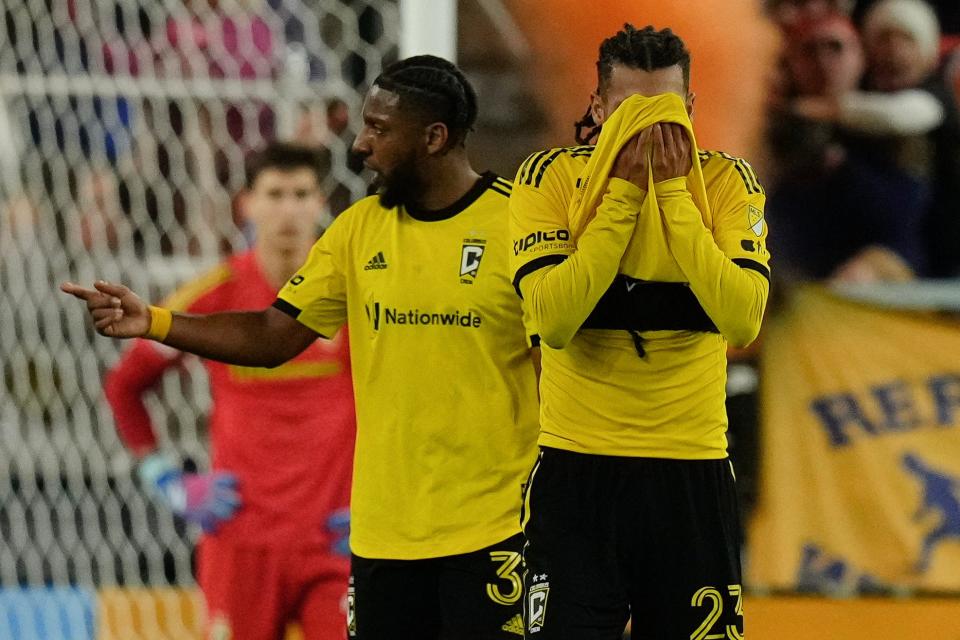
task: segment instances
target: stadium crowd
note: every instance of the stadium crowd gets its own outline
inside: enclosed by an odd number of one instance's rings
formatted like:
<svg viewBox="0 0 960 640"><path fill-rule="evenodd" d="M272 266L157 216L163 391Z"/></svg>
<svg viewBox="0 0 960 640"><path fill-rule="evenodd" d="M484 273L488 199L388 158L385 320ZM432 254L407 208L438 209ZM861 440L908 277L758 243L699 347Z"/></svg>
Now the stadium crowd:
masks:
<svg viewBox="0 0 960 640"><path fill-rule="evenodd" d="M960 82L960 35L943 31L936 10L923 0L883 0L871 2L783 0L770 8L783 33L784 48L770 104L769 141L772 162L761 170L768 183L768 216L777 233L771 234L771 246L782 280L840 279L858 281L900 281L920 277L951 277L960 273L960 118L957 99ZM949 28L956 30L956 11L950 3L942 3L944 16L954 21Z"/></svg>

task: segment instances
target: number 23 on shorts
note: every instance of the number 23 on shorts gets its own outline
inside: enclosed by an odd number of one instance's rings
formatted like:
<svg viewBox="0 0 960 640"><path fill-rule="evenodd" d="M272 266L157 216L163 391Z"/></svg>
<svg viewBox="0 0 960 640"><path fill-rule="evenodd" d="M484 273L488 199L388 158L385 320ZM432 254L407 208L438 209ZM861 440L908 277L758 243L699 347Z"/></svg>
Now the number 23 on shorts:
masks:
<svg viewBox="0 0 960 640"><path fill-rule="evenodd" d="M743 640L743 635L736 625L728 624L723 631L715 631L717 621L721 618L723 610L723 597L720 591L716 587L705 586L696 591L693 595L691 601L691 607L709 607L709 611L703 621L690 636L690 640ZM742 599L742 588L741 584L727 585L729 596L735 600L735 614L739 617L743 616Z"/></svg>

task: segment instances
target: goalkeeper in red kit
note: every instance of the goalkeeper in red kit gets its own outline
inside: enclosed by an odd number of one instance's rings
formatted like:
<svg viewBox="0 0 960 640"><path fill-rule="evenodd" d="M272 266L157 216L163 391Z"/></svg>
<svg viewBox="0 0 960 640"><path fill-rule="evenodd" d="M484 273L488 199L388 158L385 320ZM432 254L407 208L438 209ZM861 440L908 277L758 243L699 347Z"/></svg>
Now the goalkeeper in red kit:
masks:
<svg viewBox="0 0 960 640"><path fill-rule="evenodd" d="M307 640L338 640L346 637L345 603L349 574L348 509L355 430L355 413L346 336L342 332L333 340L319 339L293 360L273 369L233 366L205 359L214 407L210 416L211 470L207 473L184 473L175 459L161 452L141 395L156 387L164 372L178 365L185 354L154 341L136 340L108 375L106 391L122 441L139 460L137 473L153 495L185 519L200 525L204 532L198 548L198 579L207 603L207 638L239 640L281 640L288 622L298 621ZM176 291L166 302L171 308L190 313L260 309L274 302L276 292L305 260L315 240L323 201L319 160L313 149L275 142L248 159L246 188L238 202L255 232L254 248L235 256Z"/></svg>

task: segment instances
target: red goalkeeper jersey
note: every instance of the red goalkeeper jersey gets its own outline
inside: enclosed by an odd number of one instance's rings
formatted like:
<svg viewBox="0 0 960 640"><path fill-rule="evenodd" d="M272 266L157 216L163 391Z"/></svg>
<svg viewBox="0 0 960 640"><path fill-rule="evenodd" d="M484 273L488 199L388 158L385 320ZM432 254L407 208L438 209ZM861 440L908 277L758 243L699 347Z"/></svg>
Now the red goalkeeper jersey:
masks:
<svg viewBox="0 0 960 640"><path fill-rule="evenodd" d="M216 535L238 543L312 546L332 544L335 533L328 530L327 521L333 512L348 507L355 431L355 413L346 334L343 330L332 340L319 339L295 359L273 369L242 367L204 360L210 379L213 409L209 421L212 469L232 472L238 479L242 505L234 518L220 527ZM158 343L137 339L108 375L106 391L122 441L131 448L154 447L156 437L142 397L143 392L155 386L165 371L179 363L184 354ZM166 303L169 308L196 314L232 310L259 310L267 307L276 299L276 290L267 282L252 251L238 255L178 290Z"/></svg>

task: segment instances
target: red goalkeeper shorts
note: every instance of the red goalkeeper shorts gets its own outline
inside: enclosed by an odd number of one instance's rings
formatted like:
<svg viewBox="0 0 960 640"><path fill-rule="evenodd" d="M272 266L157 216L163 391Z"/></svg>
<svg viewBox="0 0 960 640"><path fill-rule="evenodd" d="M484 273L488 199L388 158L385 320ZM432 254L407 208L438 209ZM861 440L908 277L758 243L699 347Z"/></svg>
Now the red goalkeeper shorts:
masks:
<svg viewBox="0 0 960 640"><path fill-rule="evenodd" d="M198 576L207 606L206 637L210 640L282 640L288 623L299 623L304 640L344 640L346 636L346 597L349 574L349 559L331 555L327 549L295 549L280 547L241 546L206 536L201 542L198 551Z"/></svg>

